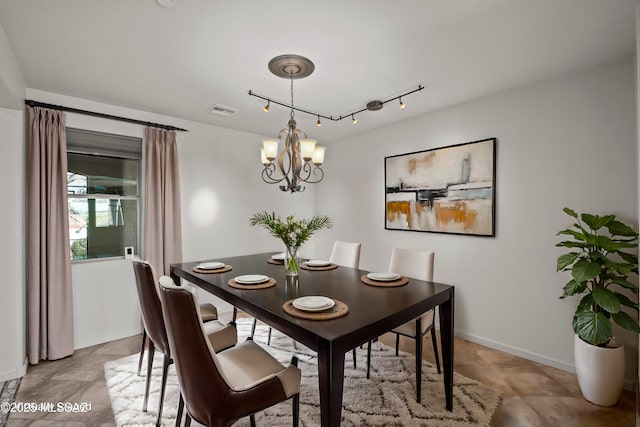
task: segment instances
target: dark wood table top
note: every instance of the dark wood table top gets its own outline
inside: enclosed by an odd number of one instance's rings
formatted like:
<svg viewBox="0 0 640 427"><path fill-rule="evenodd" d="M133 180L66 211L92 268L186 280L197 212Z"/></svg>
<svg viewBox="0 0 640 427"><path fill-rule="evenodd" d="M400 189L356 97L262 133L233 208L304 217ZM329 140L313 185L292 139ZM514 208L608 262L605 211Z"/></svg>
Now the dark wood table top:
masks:
<svg viewBox="0 0 640 427"><path fill-rule="evenodd" d="M172 265L172 275L181 277L266 323L316 351L319 339L331 343L335 351L347 351L408 321L451 298L454 286L410 279L408 285L397 287L375 287L361 283L361 278L367 271L344 267L325 271L309 271L301 269L297 281L285 277L283 265L274 265L267 262L274 252L251 255L214 259L234 267L227 273L201 274L192 271L199 262L210 261L189 262ZM345 302L349 307L349 312L345 317L329 320L304 320L285 313L282 308L283 303L289 299L310 295L320 295ZM247 274L263 274L276 279L277 286L259 290L243 290L230 287L227 282L234 277Z"/></svg>

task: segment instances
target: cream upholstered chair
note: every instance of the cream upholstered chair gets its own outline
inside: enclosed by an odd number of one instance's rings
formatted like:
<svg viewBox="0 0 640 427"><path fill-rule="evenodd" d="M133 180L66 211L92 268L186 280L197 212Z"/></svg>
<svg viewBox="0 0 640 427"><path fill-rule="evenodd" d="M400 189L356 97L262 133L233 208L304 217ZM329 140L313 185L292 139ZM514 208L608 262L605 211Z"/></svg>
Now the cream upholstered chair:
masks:
<svg viewBox="0 0 640 427"><path fill-rule="evenodd" d="M175 363L178 380L187 412L187 426L192 419L204 425L217 427L228 426L239 419L249 415L251 422L251 426L255 425L254 414L275 404L292 398L293 408L293 427L298 426L301 371L296 367L297 361L294 355L291 366L285 367L250 338L243 343L218 354L207 338L197 307L196 294L192 289L175 285L170 277L164 276L160 278L160 295L170 346Z"/></svg>
<svg viewBox="0 0 640 427"><path fill-rule="evenodd" d="M359 268L361 248L361 243L339 241L335 241L329 260L332 263L343 266L353 268Z"/></svg>
<svg viewBox="0 0 640 427"><path fill-rule="evenodd" d="M396 355L398 355L399 339L401 334L402 335L415 339L416 365L416 379L417 401L420 402L421 396L421 373L422 351L422 337L431 331L432 342L438 373L441 372L438 352L437 341L434 329L434 318L435 310L431 309L419 317L396 328L391 331L396 334ZM391 256L389 271L397 273L407 277L425 281L433 281L434 259L434 252L425 250L415 250L409 249L393 248ZM370 351L371 345L369 345L368 354L368 364L370 364ZM369 377L369 367L368 365L367 378Z"/></svg>
<svg viewBox="0 0 640 427"><path fill-rule="evenodd" d="M147 356L148 360L145 393L143 403L143 411L147 412L147 407L150 387L152 368L155 351L157 349L163 353L164 357L160 391L157 425L160 425L162 415L163 403L169 365L173 362L169 346L161 304L158 293L157 282L155 282L153 270L150 264L141 260L133 260L133 266L136 279L137 291L145 330L149 339ZM216 320L205 323L204 327L209 339L215 338L214 346L218 352L235 345L237 341L235 325L224 325Z"/></svg>

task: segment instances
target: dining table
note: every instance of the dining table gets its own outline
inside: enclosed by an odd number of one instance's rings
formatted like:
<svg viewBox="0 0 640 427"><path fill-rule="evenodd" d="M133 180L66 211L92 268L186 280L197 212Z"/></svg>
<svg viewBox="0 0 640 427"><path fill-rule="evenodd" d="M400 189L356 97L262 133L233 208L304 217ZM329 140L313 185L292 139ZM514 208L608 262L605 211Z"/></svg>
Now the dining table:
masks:
<svg viewBox="0 0 640 427"><path fill-rule="evenodd" d="M367 285L363 280L369 271L340 266L331 269L313 270L299 269L299 276L286 276L283 265L273 262L273 252L262 253L171 264L171 275L176 283L180 285L182 279L219 298L317 352L321 427L334 427L340 425L342 412L345 353L378 337L436 307L439 313L444 387L446 409L451 411L453 403L454 328L454 286L409 278L406 284L392 287ZM284 310L285 305L298 298L307 296L320 296L327 297L347 307L347 314L328 320L306 319L295 316ZM250 290L229 286L232 279L245 275L264 275L276 281L275 286ZM199 270L197 266L206 261L213 261L222 263L231 268L219 273Z"/></svg>

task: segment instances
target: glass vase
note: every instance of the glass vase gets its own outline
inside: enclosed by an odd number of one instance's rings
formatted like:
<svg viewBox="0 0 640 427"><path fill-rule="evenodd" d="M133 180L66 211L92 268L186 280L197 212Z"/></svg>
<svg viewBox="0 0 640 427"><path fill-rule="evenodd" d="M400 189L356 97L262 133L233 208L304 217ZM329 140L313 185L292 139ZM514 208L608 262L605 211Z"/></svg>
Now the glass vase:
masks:
<svg viewBox="0 0 640 427"><path fill-rule="evenodd" d="M299 251L299 247L295 246L286 246L284 263L285 271L286 276L298 276L299 272L300 258Z"/></svg>

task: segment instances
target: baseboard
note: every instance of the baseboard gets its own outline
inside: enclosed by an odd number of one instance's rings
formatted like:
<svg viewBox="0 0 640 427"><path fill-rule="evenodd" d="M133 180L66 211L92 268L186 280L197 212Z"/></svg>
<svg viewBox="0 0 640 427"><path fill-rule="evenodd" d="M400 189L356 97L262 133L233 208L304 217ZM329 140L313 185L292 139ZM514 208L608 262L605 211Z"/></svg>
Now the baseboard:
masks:
<svg viewBox="0 0 640 427"><path fill-rule="evenodd" d="M121 339L140 334L142 333L142 329L137 330L133 329L132 330L122 331L115 333L99 337L93 337L89 339L81 340L76 342L74 346L74 350L76 350L104 343Z"/></svg>
<svg viewBox="0 0 640 427"><path fill-rule="evenodd" d="M456 330L454 335L465 340L478 344L526 359L559 369L575 374L576 372L574 364L568 363L513 346L508 345L482 337ZM635 381L631 379L625 379L623 389L632 391L635 390Z"/></svg>
<svg viewBox="0 0 640 427"><path fill-rule="evenodd" d="M26 357L22 365L8 371L0 372L0 382L2 382L22 377L26 374L28 365L28 360Z"/></svg>

